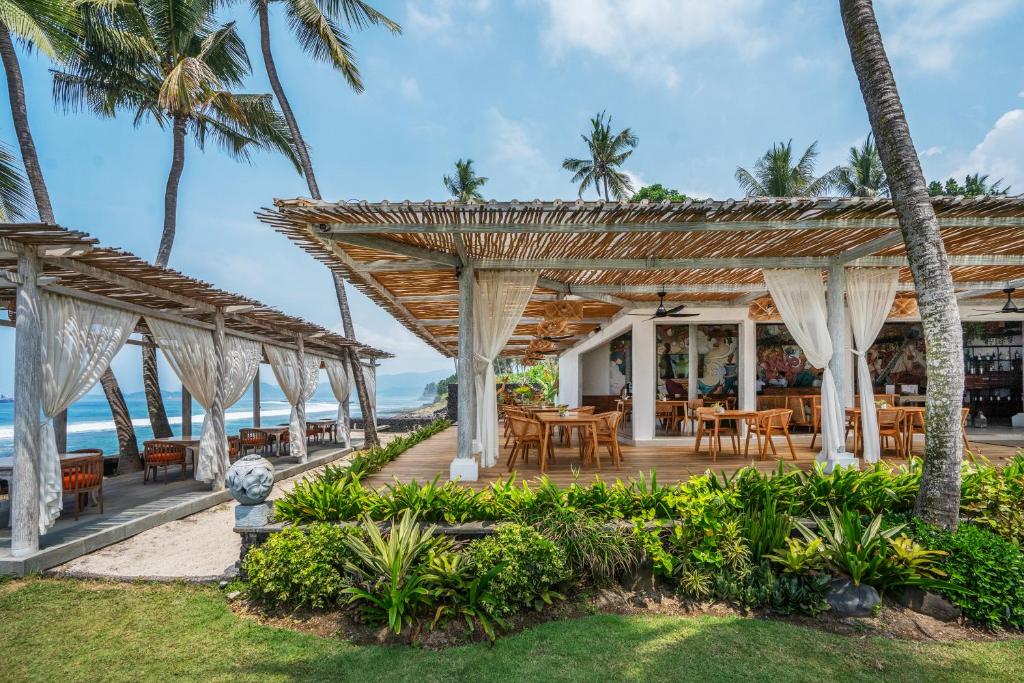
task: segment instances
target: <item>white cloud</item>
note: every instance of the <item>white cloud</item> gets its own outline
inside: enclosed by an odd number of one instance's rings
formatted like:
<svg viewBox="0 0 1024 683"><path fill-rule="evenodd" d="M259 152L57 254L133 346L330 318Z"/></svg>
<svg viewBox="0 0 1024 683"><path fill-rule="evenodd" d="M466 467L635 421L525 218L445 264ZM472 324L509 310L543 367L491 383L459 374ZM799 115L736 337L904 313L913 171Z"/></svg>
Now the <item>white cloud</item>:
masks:
<svg viewBox="0 0 1024 683"><path fill-rule="evenodd" d="M459 2L452 0L410 0L407 4L407 18L404 22L410 33L429 34L432 39L450 45L464 44L472 40L488 36L492 33L492 27L487 23L482 21L482 17L488 13L491 7L490 0L475 0ZM458 16L465 13L471 16Z"/></svg>
<svg viewBox="0 0 1024 683"><path fill-rule="evenodd" d="M953 173L954 177L960 178L970 173L988 174L992 182L1003 178L1003 186L1011 185L1011 191L1017 193L1024 191L1024 109L1013 109L1002 115L980 143L972 150L963 164Z"/></svg>
<svg viewBox="0 0 1024 683"><path fill-rule="evenodd" d="M611 65L637 77L655 81L668 87L678 86L681 76L677 65L685 54L699 48L723 47L742 56L757 55L767 46L768 36L753 19L763 4L762 0L693 0L684 5L675 0L544 0L550 20L544 31L544 40L556 58L570 48L588 51L608 61Z"/></svg>
<svg viewBox="0 0 1024 683"><path fill-rule="evenodd" d="M637 191L650 183L640 173L627 169L623 169L623 172L629 179L634 191Z"/></svg>
<svg viewBox="0 0 1024 683"><path fill-rule="evenodd" d="M944 148L940 146L930 146L921 153L922 156L927 157L932 157L943 154Z"/></svg>
<svg viewBox="0 0 1024 683"><path fill-rule="evenodd" d="M879 11L882 34L889 55L894 58L908 60L922 71L939 72L949 70L953 65L964 43L981 29L993 23L1011 10L1016 0L881 0Z"/></svg>
<svg viewBox="0 0 1024 683"><path fill-rule="evenodd" d="M416 79L411 77L405 77L400 79L399 84L399 91L403 97L409 100L418 100L421 95L418 83Z"/></svg>

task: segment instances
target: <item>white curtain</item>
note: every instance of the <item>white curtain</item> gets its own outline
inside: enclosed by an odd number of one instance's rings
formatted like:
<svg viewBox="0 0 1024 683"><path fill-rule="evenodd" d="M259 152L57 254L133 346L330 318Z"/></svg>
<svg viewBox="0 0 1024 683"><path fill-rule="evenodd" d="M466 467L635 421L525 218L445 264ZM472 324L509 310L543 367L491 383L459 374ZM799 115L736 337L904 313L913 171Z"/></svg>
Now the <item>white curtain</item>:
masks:
<svg viewBox="0 0 1024 683"><path fill-rule="evenodd" d="M217 352L212 331L161 319L147 317L147 324L169 364L190 394L202 406L204 413L195 476L198 481L222 482L230 465L223 415L215 415L213 410L218 381L222 390L223 410L239 400L254 377L260 361L260 345L256 342L225 334L223 353L223 377L217 378Z"/></svg>
<svg viewBox="0 0 1024 683"><path fill-rule="evenodd" d="M39 531L44 534L59 517L62 506L62 472L52 419L83 396L100 378L117 352L121 349L138 322L138 315L62 296L44 292L42 317L42 357L43 385L42 398L44 418L40 428L40 450L37 469L37 480L39 496Z"/></svg>
<svg viewBox="0 0 1024 683"><path fill-rule="evenodd" d="M315 390L318 383L320 358L312 354L303 354L302 362L297 351L269 345L265 345L265 350L275 377L291 406L289 425L290 454L298 457L301 461L305 461L307 452L306 445L305 402Z"/></svg>
<svg viewBox="0 0 1024 683"><path fill-rule="evenodd" d="M374 426L378 426L378 422L376 406L376 367L364 365L360 363L364 379L364 383L373 420ZM368 416L363 415L364 425Z"/></svg>
<svg viewBox="0 0 1024 683"><path fill-rule="evenodd" d="M844 427L845 423L843 407L828 364L833 355L833 345L828 329L824 286L819 269L797 269L775 270L764 269L763 275L768 289L784 323L812 366L823 370L821 393L821 417L822 455L830 461L845 450Z"/></svg>
<svg viewBox="0 0 1024 683"><path fill-rule="evenodd" d="M864 460L869 463L878 462L880 455L880 446L876 411L874 407L873 383L866 355L884 323L893 303L898 286L899 269L863 268L848 269L846 276L846 291L857 361L857 379L859 387Z"/></svg>
<svg viewBox="0 0 1024 683"><path fill-rule="evenodd" d="M518 323L536 285L538 273L527 271L479 271L473 297L474 325L474 367L476 414L476 439L479 443L481 451L480 466L491 467L498 461L499 443L496 380L493 363L510 338Z"/></svg>
<svg viewBox="0 0 1024 683"><path fill-rule="evenodd" d="M347 362L337 359L325 357L323 360L326 372L334 395L339 404L336 425L337 439L346 447L351 447L351 439L349 422L348 405L351 391L352 381Z"/></svg>

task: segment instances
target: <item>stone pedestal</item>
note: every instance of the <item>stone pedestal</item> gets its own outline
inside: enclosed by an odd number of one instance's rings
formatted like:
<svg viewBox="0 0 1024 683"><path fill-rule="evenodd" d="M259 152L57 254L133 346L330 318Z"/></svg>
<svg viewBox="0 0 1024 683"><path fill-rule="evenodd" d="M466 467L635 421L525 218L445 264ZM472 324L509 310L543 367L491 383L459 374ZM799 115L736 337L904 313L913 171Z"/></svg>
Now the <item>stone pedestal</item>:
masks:
<svg viewBox="0 0 1024 683"><path fill-rule="evenodd" d="M452 462L450 468L450 480L460 480L466 482L477 481L479 477L479 467L475 458L455 458Z"/></svg>
<svg viewBox="0 0 1024 683"><path fill-rule="evenodd" d="M274 503L267 501L253 505L248 505L238 504L235 508L235 528L240 529L262 527L270 524L274 508Z"/></svg>

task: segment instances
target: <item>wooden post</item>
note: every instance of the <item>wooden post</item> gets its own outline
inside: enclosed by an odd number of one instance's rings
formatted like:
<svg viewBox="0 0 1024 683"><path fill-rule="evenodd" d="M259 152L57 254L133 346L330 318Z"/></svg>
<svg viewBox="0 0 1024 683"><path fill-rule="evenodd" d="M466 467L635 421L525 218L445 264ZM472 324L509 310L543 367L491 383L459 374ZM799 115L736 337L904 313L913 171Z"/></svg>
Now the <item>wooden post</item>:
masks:
<svg viewBox="0 0 1024 683"><path fill-rule="evenodd" d="M450 479L460 479L464 481L476 481L479 475L478 464L473 456L472 445L475 423L475 382L473 374L474 356L474 332L473 293L475 285L475 273L471 264L462 267L459 273L459 320L458 367L457 371L458 393L457 454L450 467Z"/></svg>
<svg viewBox="0 0 1024 683"><path fill-rule="evenodd" d="M182 439L187 439L192 437L192 398L190 393L183 383L181 389L181 427L180 431Z"/></svg>
<svg viewBox="0 0 1024 683"><path fill-rule="evenodd" d="M53 428L55 433L57 449L59 453L65 453L67 450L67 409L57 414L52 420Z"/></svg>
<svg viewBox="0 0 1024 683"><path fill-rule="evenodd" d="M306 435L305 401L300 399L296 406L296 411L299 422L300 431L298 443L296 443L295 435L291 435L290 454L294 453L295 449L299 449L299 456L300 462L307 462ZM304 343L302 335L297 333L296 337L297 353L301 378L299 382L304 381L305 366Z"/></svg>
<svg viewBox="0 0 1024 683"><path fill-rule="evenodd" d="M212 490L216 491L224 489L227 469L230 465L225 422L224 387L223 379L226 374L226 361L224 353L225 337L225 323L223 309L218 308L214 315L215 329L213 333L213 346L215 358L215 377L214 394L208 417L212 422L217 448L214 454L217 463L214 468L215 477L211 483Z"/></svg>
<svg viewBox="0 0 1024 683"><path fill-rule="evenodd" d="M260 368L257 367L252 387L252 426L259 429L261 417L260 412L261 408L260 403Z"/></svg>
<svg viewBox="0 0 1024 683"><path fill-rule="evenodd" d="M38 459L40 451L40 423L42 392L41 318L42 296L37 280L41 270L41 262L33 250L26 249L18 256L18 274L21 280L16 296L15 391L13 438L13 479L11 483L11 553L15 558L29 555L39 550L39 494L37 480Z"/></svg>

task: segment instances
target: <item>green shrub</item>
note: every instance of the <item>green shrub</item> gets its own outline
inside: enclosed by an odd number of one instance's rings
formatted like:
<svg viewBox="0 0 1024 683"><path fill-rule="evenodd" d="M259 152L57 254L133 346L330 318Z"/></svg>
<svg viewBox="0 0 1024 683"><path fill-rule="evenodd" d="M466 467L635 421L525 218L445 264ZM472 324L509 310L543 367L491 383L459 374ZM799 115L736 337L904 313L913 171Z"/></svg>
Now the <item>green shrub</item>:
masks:
<svg viewBox="0 0 1024 683"><path fill-rule="evenodd" d="M758 563L762 557L785 545L794 527L794 522L791 516L778 510L777 501L773 493L766 490L761 500L756 503L750 503L742 517L744 535L750 550L753 561Z"/></svg>
<svg viewBox="0 0 1024 683"><path fill-rule="evenodd" d="M974 462L966 465L962 483L961 514L974 522L1021 546L1024 542L1024 457L1019 453L1002 468L997 468L986 462Z"/></svg>
<svg viewBox="0 0 1024 683"><path fill-rule="evenodd" d="M525 607L540 607L562 596L553 589L570 578L564 550L529 526L509 523L498 525L494 534L472 542L467 547L465 552L477 576L484 576L496 567L501 567L490 583L490 591L494 597L494 603L486 606L487 612L499 616L509 615Z"/></svg>
<svg viewBox="0 0 1024 683"><path fill-rule="evenodd" d="M799 575L776 573L768 562L764 561L753 565L748 572L740 574L720 572L715 576L713 590L715 597L751 609L766 609L779 614L802 614L815 615L829 609L825 596L830 588L832 577L826 573L818 573Z"/></svg>
<svg viewBox="0 0 1024 683"><path fill-rule="evenodd" d="M575 576L585 578L597 584L605 584L619 576L638 567L639 559L639 549L634 536L596 517L569 507L560 507L553 509L533 523L543 536L554 542L565 551L568 564Z"/></svg>
<svg viewBox="0 0 1024 683"><path fill-rule="evenodd" d="M925 546L947 552L940 565L946 574L946 583L956 589L937 589L963 610L964 615L976 622L992 627L1005 623L1024 629L1024 553L1021 548L986 529L970 524L961 524L954 533L913 519L909 528L914 538Z"/></svg>
<svg viewBox="0 0 1024 683"><path fill-rule="evenodd" d="M346 546L351 558L345 566L354 578L354 584L345 588L344 592L349 595L349 603L358 605L366 619L373 622L385 622L397 634L406 626L414 622L418 612L435 605L440 578L431 566L435 554L447 552L452 542L445 537L434 536L434 527L421 529L415 516L408 512L388 530L386 538L369 518L364 518L365 539L353 536L346 539Z"/></svg>
<svg viewBox="0 0 1024 683"><path fill-rule="evenodd" d="M359 527L339 527L327 524L312 524L305 530L292 527L274 534L261 546L252 550L247 554L243 564L251 596L269 605L321 608L336 602L351 582L342 569L350 556L345 540L361 535Z"/></svg>

